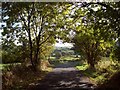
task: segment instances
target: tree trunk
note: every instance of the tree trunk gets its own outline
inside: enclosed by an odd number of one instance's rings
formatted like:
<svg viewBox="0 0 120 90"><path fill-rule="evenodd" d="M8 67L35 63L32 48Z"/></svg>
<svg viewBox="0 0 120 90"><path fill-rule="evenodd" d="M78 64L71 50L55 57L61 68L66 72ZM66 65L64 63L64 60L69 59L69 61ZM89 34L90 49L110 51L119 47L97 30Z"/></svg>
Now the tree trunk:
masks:
<svg viewBox="0 0 120 90"><path fill-rule="evenodd" d="M30 53L30 60L34 71L36 71L35 65L34 64L32 55L33 53L33 48L32 43L31 36L30 32L31 34L30 29L30 20L31 16L29 15L29 10L28 13L29 16L28 17L28 27L27 28L29 40Z"/></svg>
<svg viewBox="0 0 120 90"><path fill-rule="evenodd" d="M29 34L28 32L29 39L29 43L30 51L30 59L33 69L33 70L37 71L36 70L33 60L32 54L33 52L32 47L32 43L30 33L30 29L28 29Z"/></svg>
<svg viewBox="0 0 120 90"><path fill-rule="evenodd" d="M95 61L93 56L92 55L91 53L90 55L90 51L87 55L87 62L89 65L90 69L94 69L93 70L95 69Z"/></svg>
<svg viewBox="0 0 120 90"><path fill-rule="evenodd" d="M93 61L94 60L91 60L90 65L90 69L95 70L95 65Z"/></svg>

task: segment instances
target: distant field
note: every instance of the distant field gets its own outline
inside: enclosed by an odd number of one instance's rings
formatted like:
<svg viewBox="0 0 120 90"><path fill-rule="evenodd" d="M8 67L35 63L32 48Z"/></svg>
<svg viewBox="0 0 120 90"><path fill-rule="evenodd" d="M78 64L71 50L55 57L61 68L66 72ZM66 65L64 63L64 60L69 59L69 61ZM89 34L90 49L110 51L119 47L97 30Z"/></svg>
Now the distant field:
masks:
<svg viewBox="0 0 120 90"><path fill-rule="evenodd" d="M50 57L50 60L66 60L64 61L69 60L78 60L80 58L73 56L63 56L58 59L55 57Z"/></svg>
<svg viewBox="0 0 120 90"><path fill-rule="evenodd" d="M71 56L64 56L59 59L61 60L78 60L79 58Z"/></svg>

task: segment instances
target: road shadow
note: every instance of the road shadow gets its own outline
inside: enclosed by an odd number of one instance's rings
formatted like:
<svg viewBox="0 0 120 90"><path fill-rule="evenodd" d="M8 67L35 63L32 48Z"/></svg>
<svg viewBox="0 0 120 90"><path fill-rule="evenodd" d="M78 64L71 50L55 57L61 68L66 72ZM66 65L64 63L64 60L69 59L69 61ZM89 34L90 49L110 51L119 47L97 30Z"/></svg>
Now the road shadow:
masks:
<svg viewBox="0 0 120 90"><path fill-rule="evenodd" d="M69 71L71 70L67 71L68 70L61 72L63 71L58 70L60 71L55 71L48 74L43 80L39 81L33 85L34 86L30 89L28 90L93 90L94 87L93 86L89 80L90 79L84 76L78 71L74 70L73 72L73 70Z"/></svg>
<svg viewBox="0 0 120 90"><path fill-rule="evenodd" d="M92 90L94 89L94 85L91 82L89 78L83 75L80 71L73 67L76 66L78 62L72 62L68 61L70 62L59 63L58 65L54 66L54 67L53 71L47 74L45 78L39 81L38 81L32 85L30 86L29 87L27 90Z"/></svg>

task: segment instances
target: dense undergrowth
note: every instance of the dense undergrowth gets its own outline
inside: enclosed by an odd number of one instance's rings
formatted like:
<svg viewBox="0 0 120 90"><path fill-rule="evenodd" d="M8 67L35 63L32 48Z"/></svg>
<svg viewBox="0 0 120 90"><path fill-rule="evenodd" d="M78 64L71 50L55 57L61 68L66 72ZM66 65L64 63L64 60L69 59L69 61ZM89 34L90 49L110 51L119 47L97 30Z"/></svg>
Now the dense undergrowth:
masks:
<svg viewBox="0 0 120 90"><path fill-rule="evenodd" d="M119 63L108 59L109 58L104 57L103 59L102 57L102 61L101 59L96 65L95 64L96 68L95 70L90 69L88 65L84 62L84 63L77 66L75 67L78 69L84 73L82 74L84 74L89 77L94 84L99 85L100 85L108 81L113 75L114 74L117 72L119 72L120 68L120 64Z"/></svg>
<svg viewBox="0 0 120 90"><path fill-rule="evenodd" d="M37 81L42 79L51 69L49 68L44 69L46 68L43 69L45 70L35 72L31 67L32 66L27 66L20 64L16 65L9 65L5 67L2 71L2 80L3 78L2 83L3 81L2 86L3 90L26 90L27 87L33 84Z"/></svg>

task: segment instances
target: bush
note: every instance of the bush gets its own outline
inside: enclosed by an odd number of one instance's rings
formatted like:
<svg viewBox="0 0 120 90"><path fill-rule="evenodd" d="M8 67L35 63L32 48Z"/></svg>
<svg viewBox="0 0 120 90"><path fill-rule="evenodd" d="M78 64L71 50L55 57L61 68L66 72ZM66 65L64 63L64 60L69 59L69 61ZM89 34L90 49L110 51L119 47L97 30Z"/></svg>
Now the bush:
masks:
<svg viewBox="0 0 120 90"><path fill-rule="evenodd" d="M6 64L9 63L15 63L22 62L23 58L22 60L22 54L20 50L16 48L17 49L10 50L12 51L6 50L2 50L2 63Z"/></svg>
<svg viewBox="0 0 120 90"><path fill-rule="evenodd" d="M118 72L117 72L111 76L111 78L103 83L104 84L99 85L95 90L112 90L110 89L115 90L120 90L120 85L119 87L120 83L120 71Z"/></svg>
<svg viewBox="0 0 120 90"><path fill-rule="evenodd" d="M31 66L25 67L27 66L19 65L15 65L17 66L11 65L7 67L7 68L3 70L2 76L3 80L3 90L21 90L25 89L26 90L26 89L29 85L29 84L33 83L38 80L40 80L44 77L46 72L33 72Z"/></svg>

